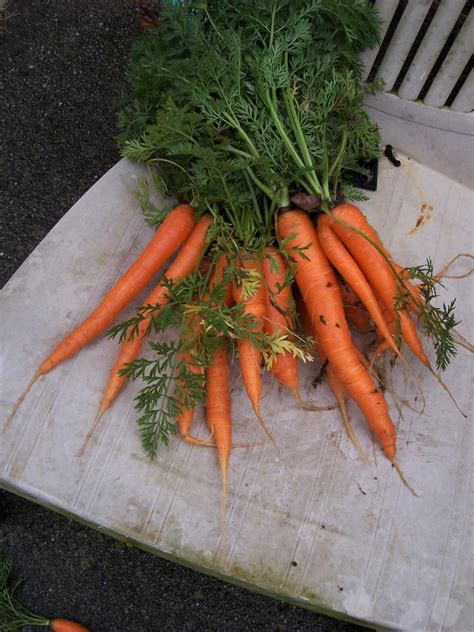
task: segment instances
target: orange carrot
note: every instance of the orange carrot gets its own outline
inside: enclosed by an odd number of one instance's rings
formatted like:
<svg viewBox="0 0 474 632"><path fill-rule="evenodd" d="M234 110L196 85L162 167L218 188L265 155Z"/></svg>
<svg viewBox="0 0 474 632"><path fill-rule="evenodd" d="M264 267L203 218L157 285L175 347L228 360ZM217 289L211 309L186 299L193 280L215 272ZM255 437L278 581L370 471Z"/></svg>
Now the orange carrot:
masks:
<svg viewBox="0 0 474 632"><path fill-rule="evenodd" d="M266 247L262 267L265 284L265 296L266 312L264 320L264 331L270 335L282 336L290 334L293 327L292 320L289 313L292 297L291 286L286 279L287 267L283 258L274 247ZM301 399L299 393L298 386L297 359L287 351L277 355L277 356L270 370L277 380L292 391L297 399Z"/></svg>
<svg viewBox="0 0 474 632"><path fill-rule="evenodd" d="M261 414L260 407L260 400L263 386L261 372L262 354L249 340L238 339L239 362L244 386L257 418L272 442L273 438ZM252 315L255 322L253 332L262 332L264 327L264 320L266 312L265 295L263 282L259 279L257 290L250 298L244 299L242 295L242 290L234 282L233 287L233 298L235 303L242 303L244 315ZM260 271L254 259L248 258L242 264L242 269L255 273Z"/></svg>
<svg viewBox="0 0 474 632"><path fill-rule="evenodd" d="M93 425L87 435L81 450L82 451L96 427L101 417L114 401L127 379L125 375L120 375L119 371L135 360L140 352L153 317L151 313L141 321L135 336L130 339L125 339L120 348L119 354L114 364ZM211 215L203 215L186 241L175 259L166 272L166 279L179 283L187 275L193 272L206 246L206 233L213 221ZM168 289L162 279L149 295L144 302L143 306L163 307L169 302Z"/></svg>
<svg viewBox="0 0 474 632"><path fill-rule="evenodd" d="M351 325L352 325L359 331L365 333L369 333L374 331L374 327L373 322L370 317L370 315L363 305L358 306L356 305L351 305L344 302L344 305L346 316Z"/></svg>
<svg viewBox="0 0 474 632"><path fill-rule="evenodd" d="M393 339L384 319L376 298L370 286L361 270L335 232L331 225L331 220L326 214L319 217L317 228L318 236L323 251L342 277L351 287L363 303L368 311L378 329L394 352L399 355L399 351Z"/></svg>
<svg viewBox="0 0 474 632"><path fill-rule="evenodd" d="M287 272L288 268L283 258L274 247L266 247L262 267L264 282L266 313L264 320L264 331L270 335L291 335L294 326L290 313L292 298L291 284L287 282ZM304 401L299 393L298 378L297 357L285 351L278 354L269 370L280 383L290 389L297 400L305 409L316 411L328 410L328 407L314 406Z"/></svg>
<svg viewBox="0 0 474 632"><path fill-rule="evenodd" d="M369 426L377 437L384 451L390 460L394 461L396 453L396 433L383 395L361 362L352 341L345 315L340 289L334 272L319 244L316 231L307 213L299 210L284 212L278 219L278 231L284 247L296 262L296 280L309 314L322 350L337 374L347 392L363 412Z"/></svg>
<svg viewBox="0 0 474 632"><path fill-rule="evenodd" d="M49 621L49 626L53 632L90 632L89 629L75 622L71 621L67 619L60 618L56 618Z"/></svg>
<svg viewBox="0 0 474 632"><path fill-rule="evenodd" d="M411 350L426 367L431 368L429 361L424 351L413 321L405 309L395 311L394 307L396 299L400 292L397 284L397 280L385 259L367 239L350 228L331 218L330 225L343 242L365 275L370 284L377 292L384 303L395 317L399 320L403 338ZM365 234L385 252L386 252L377 234L367 221L360 209L350 204L341 204L332 210L332 215L346 224Z"/></svg>
<svg viewBox="0 0 474 632"><path fill-rule="evenodd" d="M216 447L215 444L197 439L189 434L190 429L194 415L194 409L190 409L183 407L177 419L178 428L182 438L189 443L209 447ZM215 287L216 283L222 282L224 271L228 264L226 255L222 255L218 260L209 284L211 289ZM204 371L202 367L198 366L192 361L191 354L186 352L179 355L178 362L183 361L189 371L198 374ZM232 293L232 284L229 282L224 291L223 303L228 307L232 306L233 302ZM189 329L192 333L196 341L199 334L199 324L196 319L193 319L192 324L183 331L183 336L187 337Z"/></svg>
<svg viewBox="0 0 474 632"><path fill-rule="evenodd" d="M193 208L189 205L183 204L173 209L164 220L148 244L135 261L114 285L94 311L55 347L51 353L42 363L25 389L16 402L13 410L8 417L5 425L10 421L31 387L40 376L48 372L60 363L71 357L85 345L102 333L112 324L123 308L131 302L169 258L181 245L191 232L195 224L195 216Z"/></svg>
<svg viewBox="0 0 474 632"><path fill-rule="evenodd" d="M189 433L194 416L194 408L187 408L183 405L181 405L181 409L177 419L178 430L182 438L189 443L200 445L208 445L208 442L204 442L191 436ZM184 363L187 371L197 375L205 373L203 367L196 364L190 352L184 352L179 354L177 362L179 364ZM195 324L195 329L199 330L198 323ZM186 335L184 331L182 335Z"/></svg>
<svg viewBox="0 0 474 632"><path fill-rule="evenodd" d="M86 344L110 326L121 311L141 290L190 234L195 224L194 212L191 206L182 205L175 208L165 219L147 246L137 259L113 287L94 312L55 348L51 354L42 364L39 369L39 373L45 373L50 370L60 362L70 357Z"/></svg>
<svg viewBox="0 0 474 632"><path fill-rule="evenodd" d="M366 463L370 463L366 453L363 449L352 428L346 405L345 390L336 372L331 364L325 356L316 338L315 340L315 351L323 366L326 364L325 369L329 384L336 399L343 423L344 428L349 438ZM307 310L302 298L298 303L298 311L303 329L308 336L314 336L315 334L313 326Z"/></svg>
<svg viewBox="0 0 474 632"><path fill-rule="evenodd" d="M229 361L226 346L219 346L216 350L211 365L206 369L207 387L206 405L207 415L207 422L216 444L223 484L224 500L227 492L228 472L228 466L232 445L232 432L231 403L229 383Z"/></svg>

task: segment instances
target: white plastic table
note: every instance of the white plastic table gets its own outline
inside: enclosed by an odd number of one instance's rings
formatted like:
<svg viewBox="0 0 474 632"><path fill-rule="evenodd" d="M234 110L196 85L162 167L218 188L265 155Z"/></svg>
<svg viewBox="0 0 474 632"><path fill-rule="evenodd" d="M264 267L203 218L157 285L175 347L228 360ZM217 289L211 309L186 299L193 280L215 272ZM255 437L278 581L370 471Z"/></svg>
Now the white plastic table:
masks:
<svg viewBox="0 0 474 632"><path fill-rule="evenodd" d="M354 428L373 465L364 464L345 434L337 412L313 413L299 409L292 398L266 376L263 413L283 454L281 459L256 423L235 370L232 395L236 441L249 442L253 447L234 449L231 458L226 530L224 535L220 514L221 484L215 452L186 444L175 437L152 463L143 454L134 420L133 400L139 385L129 383L110 412L104 416L82 460L76 455L91 423L118 347L116 342L102 337L41 379L34 386L0 439L0 486L155 553L213 575L303 606L384 630L468 632L473 629L472 428L472 361L464 348L443 377L469 418L464 420L440 386L415 360L408 375L398 366L388 374L395 390L418 410L421 406L420 386L426 402L423 415L405 406L400 413L391 395L387 395L398 430L398 455L403 471L420 496L410 493L379 449L372 451L371 437L356 407L349 405ZM152 234L131 195L142 169L124 160L118 163L71 208L10 280L1 294L1 383L0 420L4 418L47 352L95 305ZM473 251L472 223L473 191L405 157L399 169L381 160L378 191L362 207L398 261L415 266L431 257L437 271L456 253ZM472 340L473 286L471 278L448 280L440 300L447 301L456 295L460 334ZM307 365L301 368L303 397L324 404L332 402L328 385L311 386L319 367ZM462 274L470 269L471 261L459 260L452 273ZM200 413L195 427L198 434L208 436ZM416 230L421 213L426 220Z"/></svg>

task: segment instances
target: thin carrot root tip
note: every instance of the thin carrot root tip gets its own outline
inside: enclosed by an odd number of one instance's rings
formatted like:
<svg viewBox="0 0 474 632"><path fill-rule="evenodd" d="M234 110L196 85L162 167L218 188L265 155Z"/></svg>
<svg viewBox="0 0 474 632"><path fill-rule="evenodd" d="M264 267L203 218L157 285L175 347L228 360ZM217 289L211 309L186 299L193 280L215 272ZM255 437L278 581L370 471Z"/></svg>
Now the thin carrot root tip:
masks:
<svg viewBox="0 0 474 632"><path fill-rule="evenodd" d="M444 390L445 390L457 409L463 417L467 419L468 415L461 409L453 395L448 387L437 373L430 367L430 371L435 378Z"/></svg>
<svg viewBox="0 0 474 632"><path fill-rule="evenodd" d="M396 460L392 459L391 461L392 465L395 469L400 477L401 480L404 485L412 492L414 496L419 497L419 495L414 489L411 485L406 479L401 470L400 466Z"/></svg>
<svg viewBox="0 0 474 632"><path fill-rule="evenodd" d="M291 476L295 475L288 465L283 455L281 450L268 427L266 423L260 413L259 409L254 407L254 411L256 415L259 422L269 438L272 444L275 448L277 452L279 459L289 474Z"/></svg>
<svg viewBox="0 0 474 632"><path fill-rule="evenodd" d="M6 419L1 430L1 432L5 431L9 425L19 408L22 403L32 387L39 377L45 373L41 370L37 370L26 387L17 400L12 410Z"/></svg>
<svg viewBox="0 0 474 632"><path fill-rule="evenodd" d="M474 268L472 268L467 272L463 274L459 275L446 275L451 265L459 259L465 257L470 259L474 259L474 255L470 253L460 253L454 257L444 266L440 272L433 277L436 281L440 282L444 278L461 279L465 278L469 276L474 272Z"/></svg>
<svg viewBox="0 0 474 632"><path fill-rule="evenodd" d="M84 440L77 454L78 458L82 458L84 455L87 446L92 436L95 431L102 416L107 409L107 407L103 407L101 406L95 418L93 423Z"/></svg>
<svg viewBox="0 0 474 632"><path fill-rule="evenodd" d="M370 466L371 464L367 454L366 454L353 430L352 426L347 410L344 400L339 403L339 408L343 423L344 428L350 440L353 444L359 454L366 464Z"/></svg>
<svg viewBox="0 0 474 632"><path fill-rule="evenodd" d="M262 416L258 407L254 406L254 411L257 418L261 426L265 432L272 443L276 446L276 443L274 438L265 421Z"/></svg>
<svg viewBox="0 0 474 632"><path fill-rule="evenodd" d="M323 412L333 410L337 408L337 404L330 405L324 406L317 406L309 403L302 399L301 395L297 389L291 390L295 398L301 406L303 408L310 411L317 412Z"/></svg>
<svg viewBox="0 0 474 632"><path fill-rule="evenodd" d="M205 440L201 440L188 434L184 434L186 435L181 435L184 441L188 442L192 445L196 445L201 447L212 448L216 449L217 448L216 444ZM261 444L255 443L235 443L237 444L232 444L231 448L246 448L253 447Z"/></svg>
<svg viewBox="0 0 474 632"><path fill-rule="evenodd" d="M214 448L218 447L215 444L205 440L201 440L188 434L183 434L185 435L182 435L183 440L192 445L196 445L202 447Z"/></svg>
<svg viewBox="0 0 474 632"><path fill-rule="evenodd" d="M453 339L456 345L464 348L469 351L469 352L474 353L474 346L470 341L463 337L460 333L455 330L453 330Z"/></svg>

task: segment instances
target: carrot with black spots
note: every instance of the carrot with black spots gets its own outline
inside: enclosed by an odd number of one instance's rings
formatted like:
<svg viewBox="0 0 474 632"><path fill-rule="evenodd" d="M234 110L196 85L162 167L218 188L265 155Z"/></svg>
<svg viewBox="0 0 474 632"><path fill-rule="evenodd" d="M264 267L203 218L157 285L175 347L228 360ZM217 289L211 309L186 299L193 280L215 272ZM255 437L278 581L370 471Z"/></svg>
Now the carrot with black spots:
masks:
<svg viewBox="0 0 474 632"><path fill-rule="evenodd" d="M366 453L363 449L353 430L346 404L346 396L344 388L332 365L325 356L316 338L315 341L315 351L321 362L323 369L326 373L330 387L336 399L339 410L343 423L344 428L349 438L365 462L369 464L369 460ZM303 300L301 298L298 303L298 311L301 324L306 335L315 337L315 332L311 320Z"/></svg>
<svg viewBox="0 0 474 632"><path fill-rule="evenodd" d="M360 361L351 337L345 315L341 292L334 272L318 241L316 230L309 217L304 211L292 210L278 216L278 232L284 248L297 264L295 277L323 353L328 359L347 392L363 412L369 426L377 437L385 454L393 462L396 456L396 432L384 396Z"/></svg>
<svg viewBox="0 0 474 632"><path fill-rule="evenodd" d="M342 279L340 279L340 287L347 319L359 332L369 333L374 331L374 324L369 313L357 295L349 285Z"/></svg>
<svg viewBox="0 0 474 632"><path fill-rule="evenodd" d="M360 268L339 238L336 232L331 224L332 220L326 215L321 215L318 220L317 227L318 238L322 248L327 257L342 277L347 282L358 296L365 306L379 331L395 354L400 355L400 352L388 328L381 311L375 295Z"/></svg>

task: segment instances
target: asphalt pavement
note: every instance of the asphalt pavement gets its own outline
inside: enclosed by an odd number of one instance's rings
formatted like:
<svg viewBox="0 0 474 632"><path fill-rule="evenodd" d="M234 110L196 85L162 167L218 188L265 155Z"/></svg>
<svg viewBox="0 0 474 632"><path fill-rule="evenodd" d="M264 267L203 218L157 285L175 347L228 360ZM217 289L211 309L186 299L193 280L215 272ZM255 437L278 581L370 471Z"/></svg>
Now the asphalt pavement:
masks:
<svg viewBox="0 0 474 632"><path fill-rule="evenodd" d="M125 70L128 52L139 35L138 12L132 0L13 0L8 4L9 20L0 24L0 287L4 284L65 212L120 158L114 138L117 132L114 105L127 90ZM94 632L215 631L315 631L354 632L363 628L324 616L224 583L127 545L5 491L0 491L0 550L14 556L18 575L27 578L19 594L29 608L46 616L64 616L80 621Z"/></svg>

